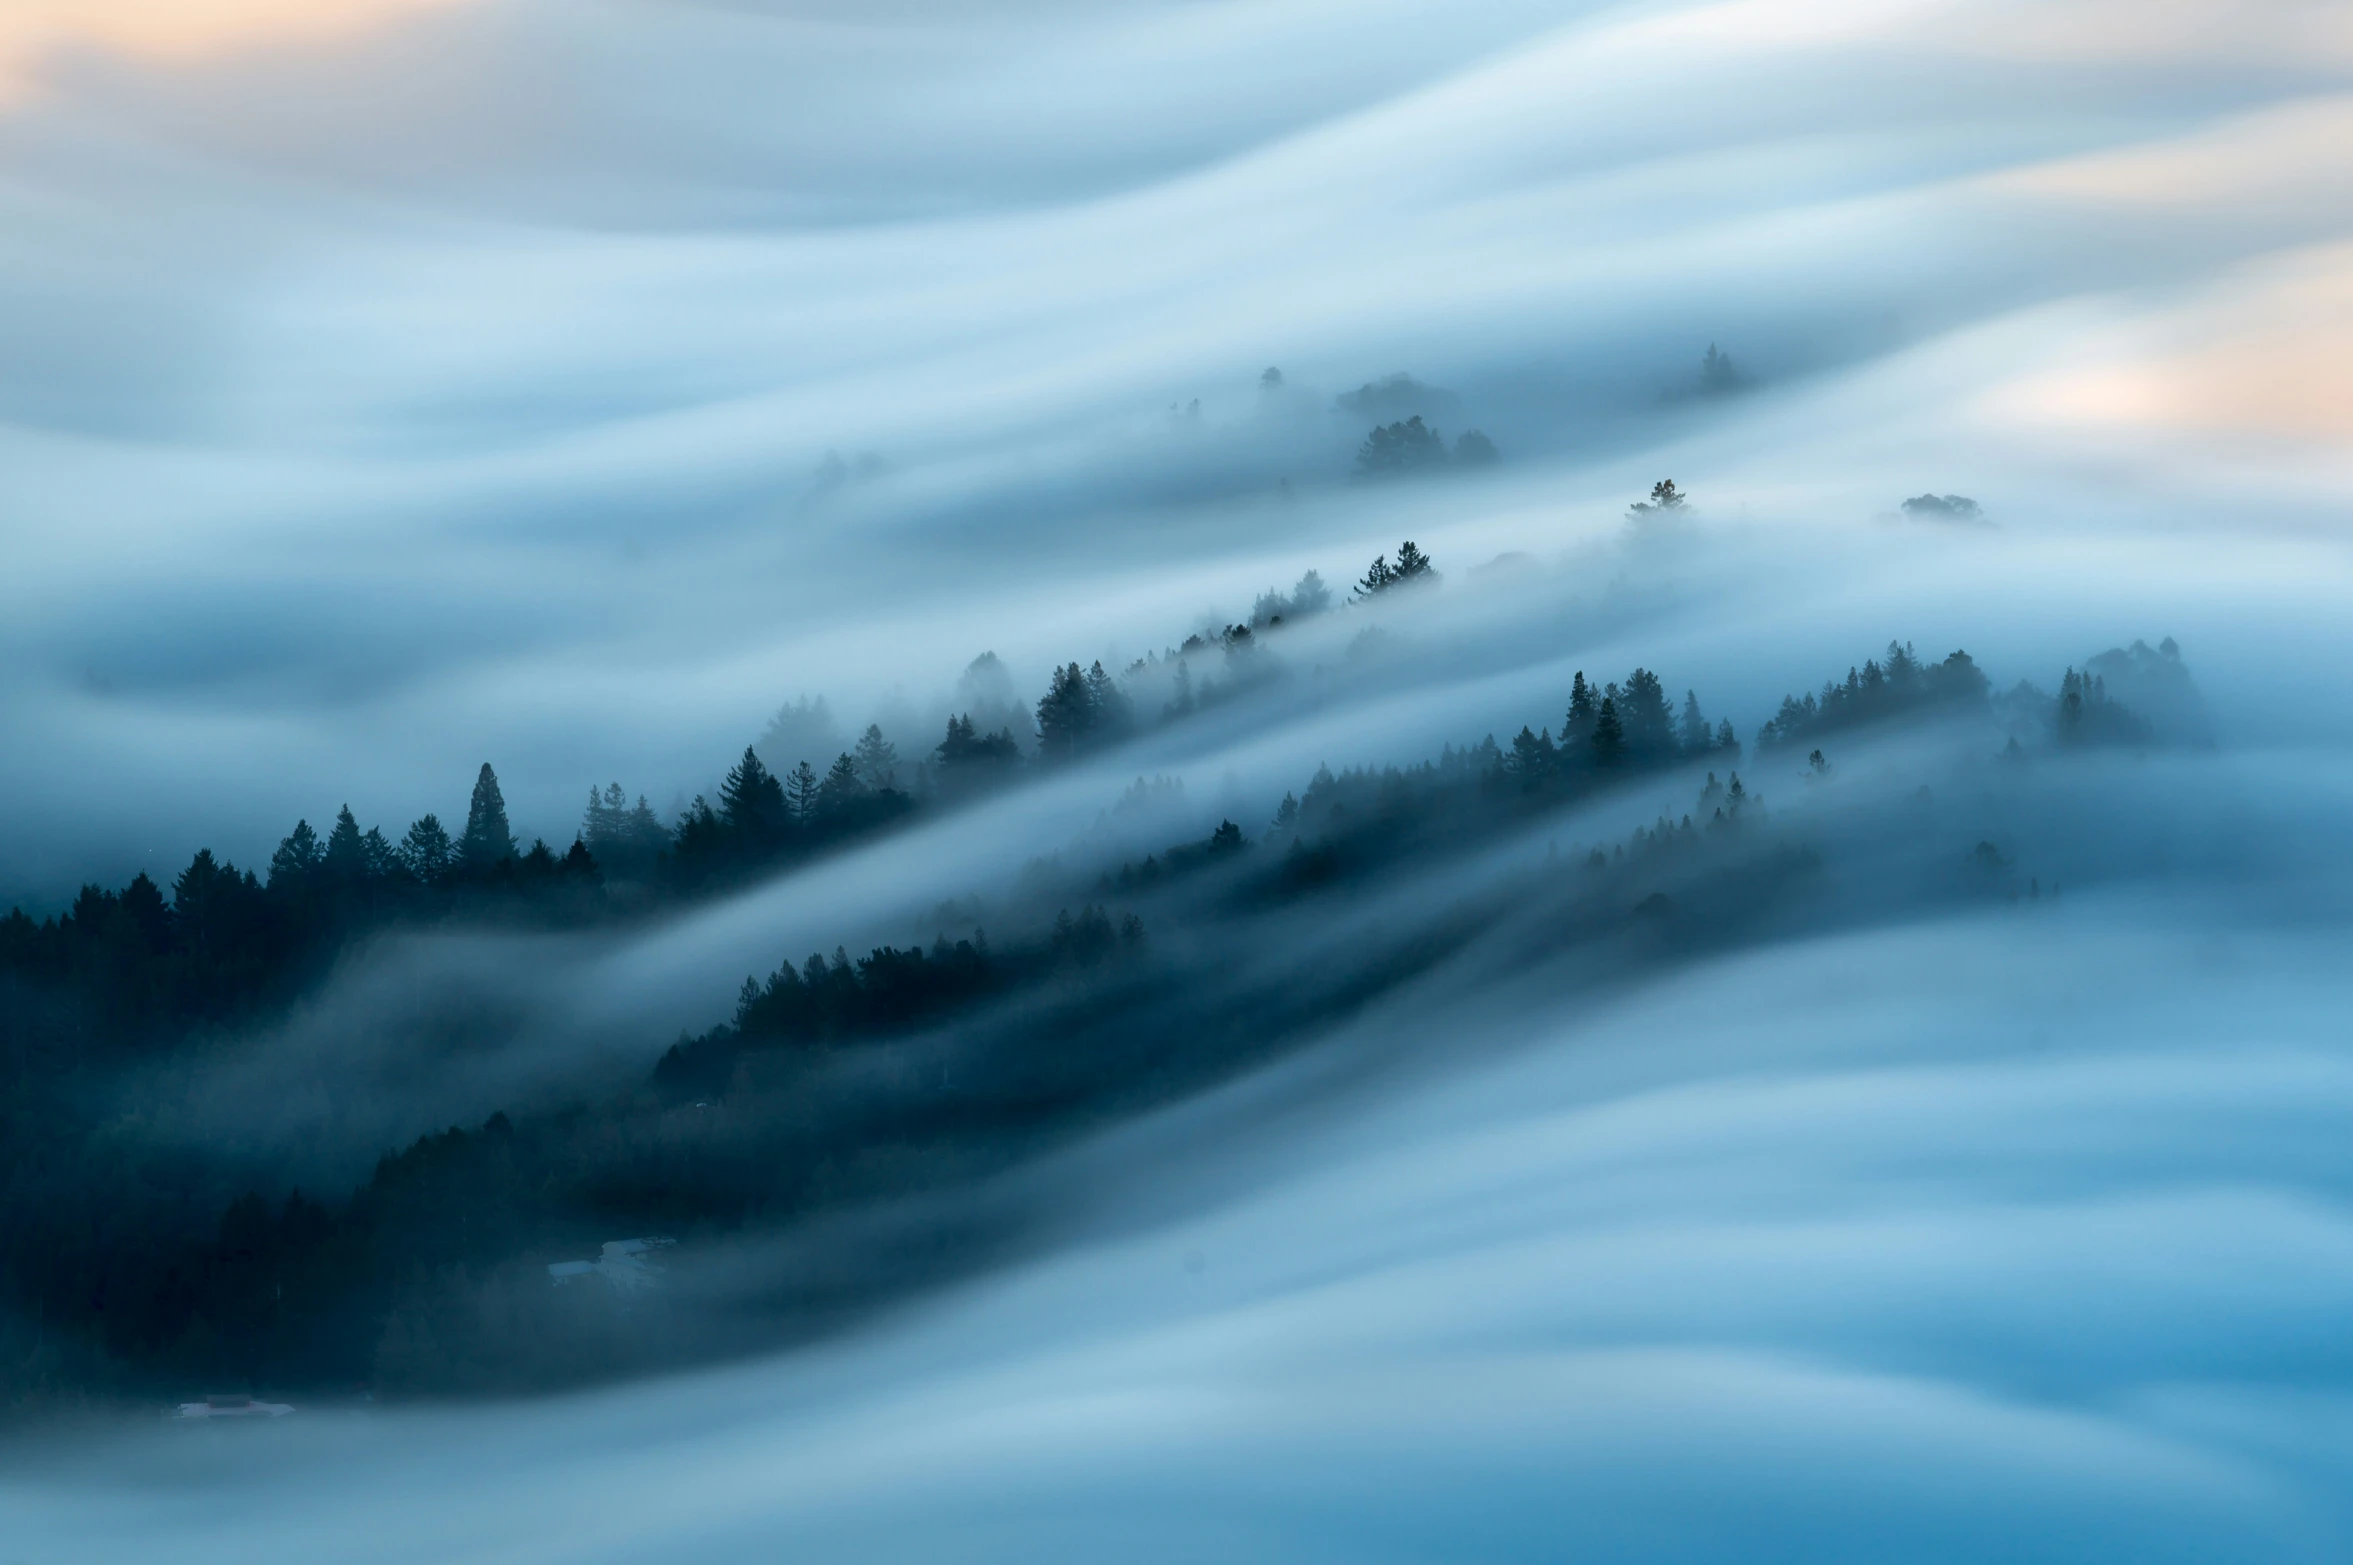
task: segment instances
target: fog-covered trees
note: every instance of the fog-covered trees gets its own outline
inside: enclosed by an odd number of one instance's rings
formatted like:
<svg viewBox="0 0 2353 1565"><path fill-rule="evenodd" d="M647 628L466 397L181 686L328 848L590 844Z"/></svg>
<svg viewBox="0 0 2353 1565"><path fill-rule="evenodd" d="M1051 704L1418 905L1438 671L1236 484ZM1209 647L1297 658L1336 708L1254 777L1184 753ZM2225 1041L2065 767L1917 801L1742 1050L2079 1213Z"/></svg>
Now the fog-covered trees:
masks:
<svg viewBox="0 0 2353 1565"><path fill-rule="evenodd" d="M862 784L869 790L878 791L897 787L898 779L898 759L896 749L885 737L878 724L869 724L852 752L852 757Z"/></svg>
<svg viewBox="0 0 2353 1565"><path fill-rule="evenodd" d="M1479 430L1466 430L1450 450L1442 433L1426 425L1419 413L1371 429L1360 445L1354 462L1358 478L1379 479L1429 473L1453 467L1477 468L1499 461L1500 453L1491 439Z"/></svg>
<svg viewBox="0 0 2353 1565"><path fill-rule="evenodd" d="M591 787L579 834L588 851L609 875L636 881L649 880L670 844L670 835L641 793L632 807L622 785L615 781L601 792Z"/></svg>
<svg viewBox="0 0 2353 1565"><path fill-rule="evenodd" d="M1431 561L1411 540L1400 544L1395 564L1391 563L1387 555L1377 556L1357 584L1354 593L1355 599L1365 600L1407 585L1435 585L1440 579Z"/></svg>
<svg viewBox="0 0 2353 1565"><path fill-rule="evenodd" d="M1264 629L1284 623L1306 619L1326 611L1331 606L1331 593L1318 572L1310 568L1287 595L1270 588L1260 594L1254 603L1249 623L1252 629Z"/></svg>
<svg viewBox="0 0 2353 1565"><path fill-rule="evenodd" d="M1066 759L1125 737L1132 723L1132 705L1098 659L1088 670L1073 662L1055 671L1048 692L1039 702L1036 715L1040 754L1055 759Z"/></svg>
<svg viewBox="0 0 2353 1565"><path fill-rule="evenodd" d="M1966 710L1983 709L1989 694L1989 683L1966 652L1957 650L1938 663L1922 663L1908 643L1890 642L1883 660L1869 660L1859 669L1850 668L1844 682L1826 682L1818 694L1785 697L1776 716L1757 730L1760 751L1812 741L1845 729L1900 716L1939 709Z"/></svg>
<svg viewBox="0 0 2353 1565"><path fill-rule="evenodd" d="M2109 696L2104 677L2069 668L2064 674L2053 718L2053 739L2063 747L2146 744L2154 735L2146 718Z"/></svg>
<svg viewBox="0 0 2353 1565"><path fill-rule="evenodd" d="M1688 496L1670 479L1662 479L1653 485L1648 500L1635 502L1630 508L1630 514L1637 519L1675 515L1688 510Z"/></svg>

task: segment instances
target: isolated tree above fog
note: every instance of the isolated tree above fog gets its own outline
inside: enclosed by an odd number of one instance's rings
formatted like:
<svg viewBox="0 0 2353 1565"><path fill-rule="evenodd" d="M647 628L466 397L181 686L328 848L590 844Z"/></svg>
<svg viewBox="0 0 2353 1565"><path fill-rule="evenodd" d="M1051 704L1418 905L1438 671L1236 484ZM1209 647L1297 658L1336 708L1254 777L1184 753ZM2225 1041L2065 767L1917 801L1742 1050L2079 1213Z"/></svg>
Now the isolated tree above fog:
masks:
<svg viewBox="0 0 2353 1565"><path fill-rule="evenodd" d="M1409 539L1399 546L1396 563L1392 564L1386 555L1377 556L1355 587L1354 596L1361 601L1403 586L1415 584L1434 585L1441 579L1429 558Z"/></svg>
<svg viewBox="0 0 2353 1565"><path fill-rule="evenodd" d="M486 761L481 767L472 793L467 824L457 847L460 867L473 871L485 871L515 853L515 843L498 781L490 764Z"/></svg>

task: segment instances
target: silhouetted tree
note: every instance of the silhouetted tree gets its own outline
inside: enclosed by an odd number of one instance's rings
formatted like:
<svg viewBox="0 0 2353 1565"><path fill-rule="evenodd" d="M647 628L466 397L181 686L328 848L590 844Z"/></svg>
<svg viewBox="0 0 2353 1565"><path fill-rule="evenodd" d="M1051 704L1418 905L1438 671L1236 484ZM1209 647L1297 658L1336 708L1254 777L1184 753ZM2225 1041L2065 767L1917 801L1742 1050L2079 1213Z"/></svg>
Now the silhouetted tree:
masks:
<svg viewBox="0 0 2353 1565"><path fill-rule="evenodd" d="M719 818L726 828L737 836L746 850L756 854L772 850L782 842L792 823L783 784L762 764L753 747L747 746L738 764L727 773L720 786Z"/></svg>
<svg viewBox="0 0 2353 1565"><path fill-rule="evenodd" d="M299 890L310 882L323 860L323 850L316 833L304 820L298 820L296 828L282 841L272 857L269 872L269 885L274 890L284 888Z"/></svg>
<svg viewBox="0 0 2353 1565"><path fill-rule="evenodd" d="M427 885L437 884L449 874L456 862L455 849L451 839L434 814L428 813L412 824L405 835L399 851L402 862L410 874Z"/></svg>
<svg viewBox="0 0 2353 1565"><path fill-rule="evenodd" d="M818 787L816 798L816 812L820 821L837 821L848 815L869 791L860 779L856 764L846 752L839 756Z"/></svg>
<svg viewBox="0 0 2353 1565"><path fill-rule="evenodd" d="M320 866L323 877L330 884L347 887L363 882L368 876L368 855L362 834L347 804L340 809L324 845Z"/></svg>
<svg viewBox="0 0 2353 1565"><path fill-rule="evenodd" d="M514 854L515 844L498 781L489 762L481 766L471 798L467 825L457 847L458 867L479 874Z"/></svg>
<svg viewBox="0 0 2353 1565"><path fill-rule="evenodd" d="M1625 761L1627 748L1625 733L1618 714L1614 696L1605 695L1599 705L1589 742L1589 750L1595 765L1602 768L1613 768Z"/></svg>
<svg viewBox="0 0 2353 1565"><path fill-rule="evenodd" d="M1639 667L1630 674L1623 689L1617 693L1617 711L1623 731L1626 751L1631 759L1650 765L1672 757L1677 749L1671 717L1660 679L1647 670Z"/></svg>
<svg viewBox="0 0 2353 1565"><path fill-rule="evenodd" d="M784 782L784 789L790 814L794 821L805 826L812 824L816 818L820 781L818 775L808 761L804 760L797 763Z"/></svg>
<svg viewBox="0 0 2353 1565"><path fill-rule="evenodd" d="M1564 755L1590 754L1597 713L1597 695L1581 670L1574 677L1568 709L1564 719L1561 748Z"/></svg>

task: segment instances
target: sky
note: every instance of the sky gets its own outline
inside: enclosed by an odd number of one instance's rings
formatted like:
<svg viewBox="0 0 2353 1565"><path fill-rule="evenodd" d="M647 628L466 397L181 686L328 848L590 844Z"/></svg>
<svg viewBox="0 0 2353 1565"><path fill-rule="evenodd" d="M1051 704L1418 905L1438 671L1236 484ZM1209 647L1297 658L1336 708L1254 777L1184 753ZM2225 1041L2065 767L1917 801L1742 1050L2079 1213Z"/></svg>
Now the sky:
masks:
<svg viewBox="0 0 2353 1565"><path fill-rule="evenodd" d="M1374 1009L1299 1065L1122 1129L1022 1178L1076 1192L1057 1246L824 1351L527 1407L314 1421L276 1445L92 1436L0 1481L0 1559L312 1558L324 1527L350 1560L771 1558L781 1537L825 1558L1725 1559L2344 1558L2353 1403L2337 1332L2353 1287L2343 949L2353 570L2353 14L2289 0L1732 0L1716 4L653 0L13 0L0 22L0 902L52 910L85 881L173 873L200 844L256 865L297 818L455 816L487 758L523 832L568 842L584 788L612 780L675 809L803 695L921 752L984 650L1034 699L1053 663L1144 657L1316 568L1337 585L1410 536L1439 561L1440 591L1291 633L1315 699L1277 693L619 941L396 943L195 1084L181 1129L301 1149L414 1135L474 1100L570 1091L722 1016L743 973L855 933L922 940L929 910L1024 872L1265 813L1310 775L1556 721L1570 674L1651 665L1749 736L1779 702L1901 637L2043 687L2106 647L2178 637L2220 748L2060 778L2007 825L2086 889L2026 915L1900 909L1630 986L1599 1010L1508 986L1467 1010L1418 994ZM1350 480L1368 418L1340 399L1403 373L1443 430L1492 436L1495 468L1406 486ZM399 993L482 997L521 1018L505 1044L428 1087L401 1073ZM1762 775L1767 796L1832 819L1962 763L1900 750L1846 757L1833 790ZM1631 528L1626 506L1670 475L1695 499L1681 535ZM1599 841L1667 806L1646 794L1557 827ZM1148 821L1108 813L1138 773L1182 785ZM1982 525L1923 522L1901 500L1967 494ZM1318 1072L1364 1053L1404 1062L1340 1093ZM1701 379L1711 345L1740 371L1730 392Z"/></svg>

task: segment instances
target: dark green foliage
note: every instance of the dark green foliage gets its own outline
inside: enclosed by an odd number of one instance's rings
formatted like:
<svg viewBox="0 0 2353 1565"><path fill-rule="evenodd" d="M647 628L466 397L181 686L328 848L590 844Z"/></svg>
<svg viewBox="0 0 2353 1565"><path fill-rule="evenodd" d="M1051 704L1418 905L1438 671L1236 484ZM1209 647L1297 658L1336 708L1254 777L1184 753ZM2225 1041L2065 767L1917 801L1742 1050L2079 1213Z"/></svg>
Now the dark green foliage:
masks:
<svg viewBox="0 0 2353 1565"><path fill-rule="evenodd" d="M0 1269L0 1401L107 1387L148 1396L210 1381L424 1393L554 1386L833 1326L889 1291L970 1264L987 1235L887 1237L870 1253L828 1252L778 1314L671 1335L654 1303L637 1317L550 1284L544 1267L622 1234L676 1234L689 1245L800 1221L794 1243L972 1181L1118 1114L1197 1088L1317 1033L1368 999L1508 938L1607 978L1758 925L1814 868L1733 772L1708 772L1693 812L1408 917L1395 936L1368 933L1351 908L1398 908L1404 867L1508 843L1548 811L1600 789L1696 762L1723 769L1737 752L1727 724L1710 733L1694 694L1671 716L1661 680L1642 669L1599 691L1577 674L1560 738L1529 728L1412 766L1319 771L1275 812L1273 840L1254 848L1234 821L1088 883L1050 881L999 948L980 935L820 957L745 983L731 1019L674 1047L647 1077L595 1100L441 1131L385 1155L365 1183L314 1200L227 1158L151 1143L93 1109L126 1070L191 1060L227 1029L261 1024L301 999L352 942L406 924L456 919L550 928L627 915L598 844L643 854L631 897L669 896L826 848L914 806L871 750L777 780L752 752L668 834L615 785L596 795L573 845L506 853L484 874L454 872L448 835L426 816L397 852L342 810L324 842L303 824L280 845L268 883L202 852L163 890L141 875L116 892L90 886L57 918L0 918L0 1223L17 1264ZM2097 677L2070 672L2055 708L2065 744L2135 732ZM931 769L940 778L1019 763L1010 732L981 736L969 716L952 721ZM1879 674L1901 688L1977 678L1965 658L1923 670L1903 648ZM1069 664L1057 685L1099 713L1118 690ZM44 1323L39 1344L7 1335L24 1319Z"/></svg>
<svg viewBox="0 0 2353 1565"><path fill-rule="evenodd" d="M934 752L937 784L942 792L954 798L1010 780L1020 764L1019 748L1009 729L980 735L970 714L949 718L944 739Z"/></svg>
<svg viewBox="0 0 2353 1565"><path fill-rule="evenodd" d="M727 773L720 786L719 820L749 854L764 856L782 846L793 824L782 783L766 769L752 747L747 746L739 763Z"/></svg>
<svg viewBox="0 0 2353 1565"><path fill-rule="evenodd" d="M1047 695L1039 702L1036 715L1040 756L1065 760L1118 741L1129 733L1134 715L1128 700L1099 660L1083 672L1075 661L1055 671Z"/></svg>
<svg viewBox="0 0 2353 1565"><path fill-rule="evenodd" d="M1355 587L1354 596L1361 600L1410 584L1435 585L1440 579L1430 560L1411 540L1400 544L1396 563L1392 565L1386 555L1378 556Z"/></svg>
<svg viewBox="0 0 2353 1565"><path fill-rule="evenodd" d="M1630 753L1624 728L1618 714L1616 698L1614 694L1603 696L1588 745L1591 761L1596 769L1611 770L1626 764Z"/></svg>
<svg viewBox="0 0 2353 1565"><path fill-rule="evenodd" d="M1896 717L1945 710L1982 710L1988 701L1989 683L1965 651L1956 651L1939 663L1923 664L1908 643L1890 642L1883 662L1871 659L1860 670L1850 669L1844 682L1826 682L1818 696L1786 697L1775 717L1757 730L1757 743L1761 751L1789 746Z"/></svg>
<svg viewBox="0 0 2353 1565"><path fill-rule="evenodd" d="M1448 452L1442 435L1426 426L1420 414L1372 429L1358 450L1356 464L1358 474L1369 477L1395 477L1442 468L1447 462Z"/></svg>

